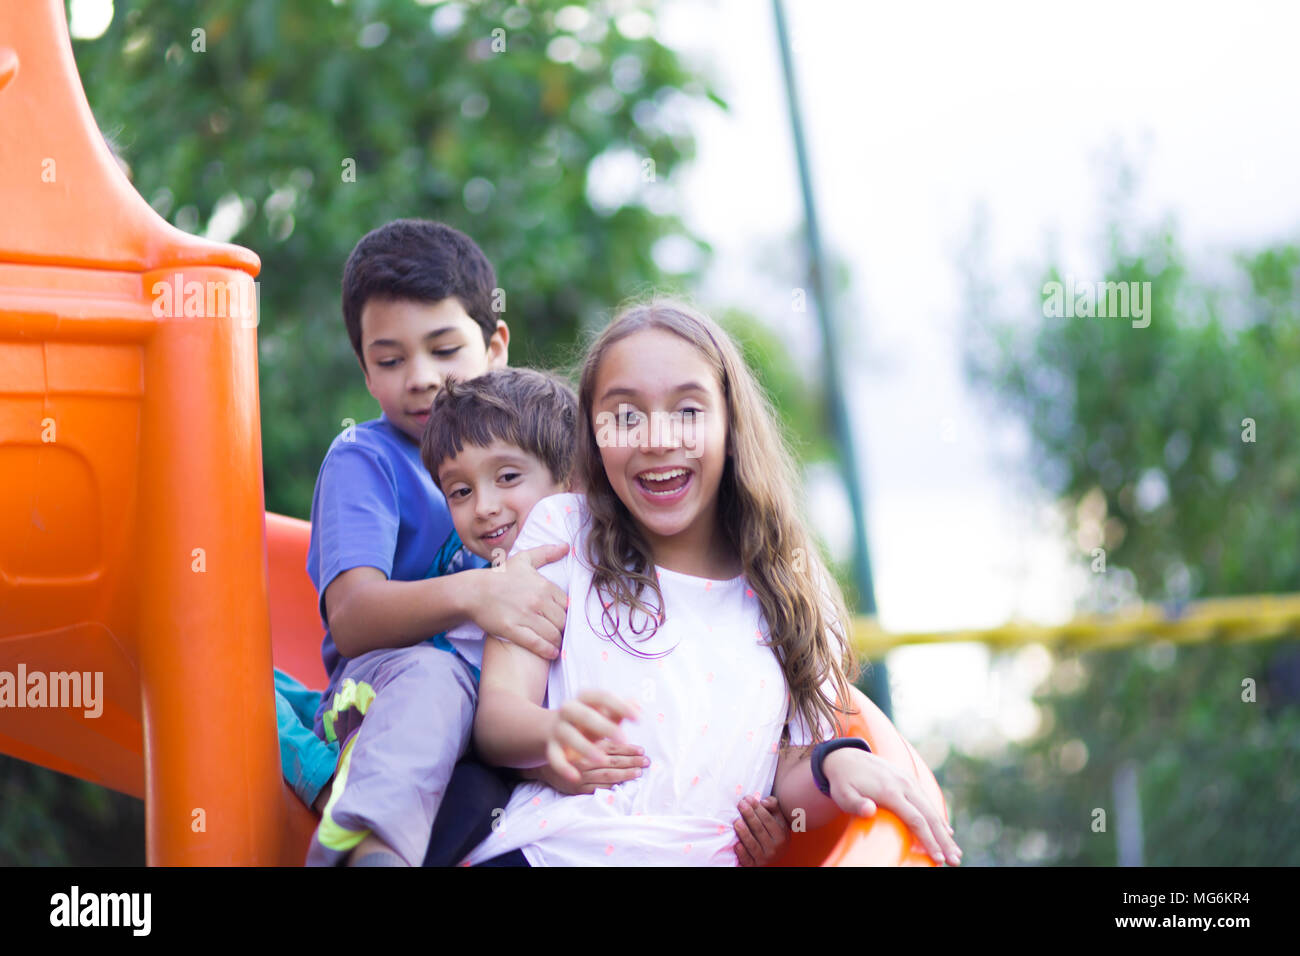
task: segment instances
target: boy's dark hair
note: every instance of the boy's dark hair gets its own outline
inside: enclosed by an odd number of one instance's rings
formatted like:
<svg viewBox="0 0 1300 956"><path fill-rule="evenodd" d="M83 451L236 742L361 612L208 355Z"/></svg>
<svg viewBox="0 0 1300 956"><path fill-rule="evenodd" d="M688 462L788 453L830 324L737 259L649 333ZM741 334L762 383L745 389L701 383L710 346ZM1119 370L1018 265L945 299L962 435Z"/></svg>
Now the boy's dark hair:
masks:
<svg viewBox="0 0 1300 956"><path fill-rule="evenodd" d="M577 399L573 388L557 375L524 368L502 368L465 381L447 380L435 399L421 442L421 458L441 491L437 470L445 461L458 455L467 444L485 448L496 440L519 448L544 463L557 484L570 478L576 445Z"/></svg>
<svg viewBox="0 0 1300 956"><path fill-rule="evenodd" d="M366 302L373 298L433 303L454 296L483 331L485 346L496 329L498 318L491 305L497 279L491 263L472 239L455 229L441 223L418 219L398 219L367 233L355 246L345 264L342 283L342 304L344 320L352 346L364 366L365 362L361 340L361 315Z"/></svg>

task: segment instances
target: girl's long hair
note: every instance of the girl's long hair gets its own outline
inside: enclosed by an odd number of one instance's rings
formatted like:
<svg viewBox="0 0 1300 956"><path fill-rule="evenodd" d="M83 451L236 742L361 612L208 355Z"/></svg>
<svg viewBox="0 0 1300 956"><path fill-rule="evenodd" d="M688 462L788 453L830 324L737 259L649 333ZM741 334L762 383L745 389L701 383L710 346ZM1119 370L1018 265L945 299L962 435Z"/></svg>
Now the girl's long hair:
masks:
<svg viewBox="0 0 1300 956"><path fill-rule="evenodd" d="M797 471L770 404L731 338L711 319L678 300L659 298L624 308L589 347L582 368L579 395L579 434L575 470L586 486L589 532L586 558L593 571L593 588L603 608L601 629L606 637L633 653L639 653L619 630L619 607L627 607L629 624L638 611L648 627L632 631L638 640L653 634L666 611L654 572L652 551L631 515L609 484L597 441L593 411L597 373L609 346L647 328L669 331L695 346L713 369L726 404L729 454L718 491L718 511L724 534L733 542L767 625L770 645L782 667L794 712L816 740L828 726L834 734L839 715L850 711L849 684L857 669L847 634L848 615L840 589L821 561L799 507ZM829 699L822 686L829 681L836 699Z"/></svg>

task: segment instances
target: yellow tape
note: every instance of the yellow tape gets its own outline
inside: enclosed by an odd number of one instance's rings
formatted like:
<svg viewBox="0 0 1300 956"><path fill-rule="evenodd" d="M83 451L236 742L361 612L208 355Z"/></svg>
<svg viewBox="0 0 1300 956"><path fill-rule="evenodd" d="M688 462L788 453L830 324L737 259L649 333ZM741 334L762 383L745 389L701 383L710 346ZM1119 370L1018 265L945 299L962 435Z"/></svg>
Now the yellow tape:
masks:
<svg viewBox="0 0 1300 956"><path fill-rule="evenodd" d="M1189 644L1218 640L1230 642L1300 637L1300 595L1287 594L1208 599L1186 605L1179 614L1171 616L1161 605L1146 605L1123 614L1082 616L1060 625L1047 626L1024 622L1010 622L992 629L937 632L892 633L882 629L874 617L860 616L853 621L853 644L862 657L878 658L896 647L911 645L980 642L1002 649L1034 643L1060 644L1070 648L1086 650L1112 649L1161 641Z"/></svg>

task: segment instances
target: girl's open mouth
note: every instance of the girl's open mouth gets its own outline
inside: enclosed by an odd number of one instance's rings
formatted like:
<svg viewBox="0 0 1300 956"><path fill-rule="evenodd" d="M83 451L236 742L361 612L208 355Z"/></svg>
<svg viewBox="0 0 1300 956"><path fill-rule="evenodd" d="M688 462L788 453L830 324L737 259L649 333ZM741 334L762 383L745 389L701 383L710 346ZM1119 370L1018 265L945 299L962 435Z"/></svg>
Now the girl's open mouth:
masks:
<svg viewBox="0 0 1300 956"><path fill-rule="evenodd" d="M690 469L678 467L643 472L635 477L635 481L644 496L654 502L672 502L682 498L694 478Z"/></svg>

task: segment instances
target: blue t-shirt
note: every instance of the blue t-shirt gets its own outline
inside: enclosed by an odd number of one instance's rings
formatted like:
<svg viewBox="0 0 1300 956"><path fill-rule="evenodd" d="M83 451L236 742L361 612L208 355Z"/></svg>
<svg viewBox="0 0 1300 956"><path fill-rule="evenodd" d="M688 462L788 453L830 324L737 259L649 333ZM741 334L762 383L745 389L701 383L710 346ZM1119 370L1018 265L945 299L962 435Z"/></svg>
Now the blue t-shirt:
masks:
<svg viewBox="0 0 1300 956"><path fill-rule="evenodd" d="M330 680L323 700L331 700L347 661L338 651L328 629L323 593L339 574L362 565L377 568L391 580L411 581L487 566L487 562L465 549L455 531L446 502L424 466L417 443L383 417L359 424L335 438L323 461L314 490L307 569L319 595L319 608L325 629L321 655ZM427 639L442 649L456 653L441 633Z"/></svg>

